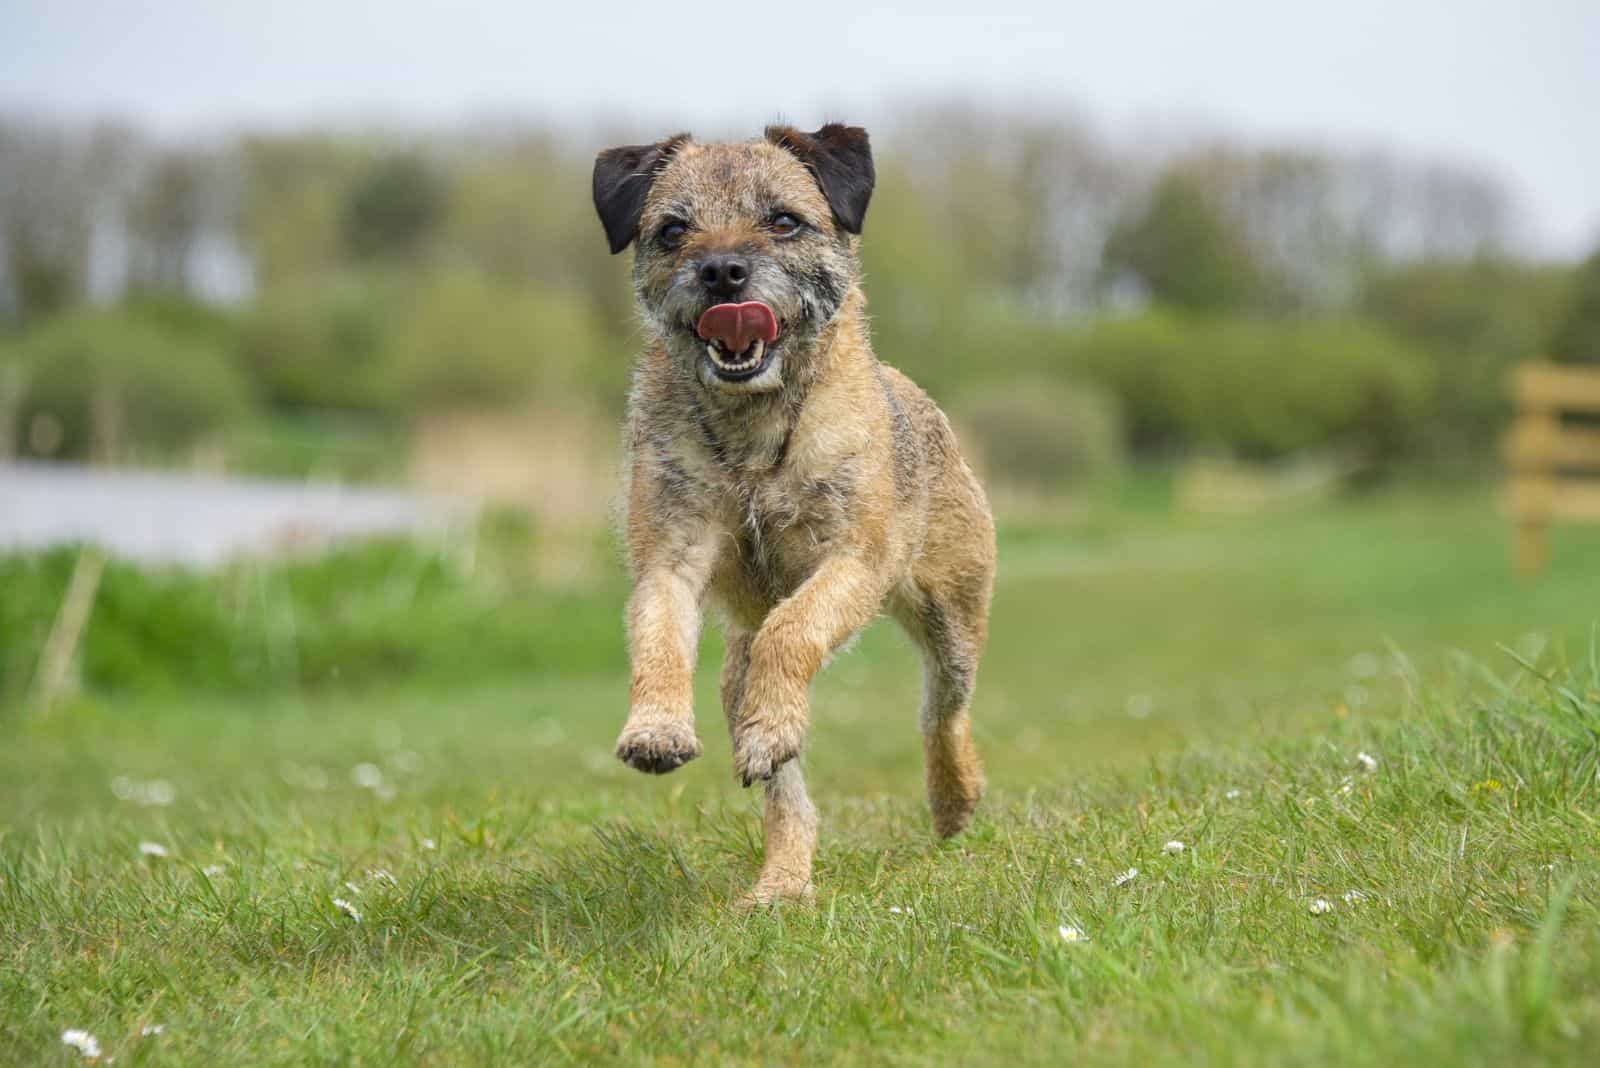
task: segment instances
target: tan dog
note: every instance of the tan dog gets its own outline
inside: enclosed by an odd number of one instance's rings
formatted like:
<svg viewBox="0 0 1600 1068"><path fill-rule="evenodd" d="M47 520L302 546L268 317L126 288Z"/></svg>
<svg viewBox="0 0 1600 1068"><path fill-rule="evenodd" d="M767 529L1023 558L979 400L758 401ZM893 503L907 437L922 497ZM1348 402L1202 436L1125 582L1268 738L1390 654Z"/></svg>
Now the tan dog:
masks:
<svg viewBox="0 0 1600 1068"><path fill-rule="evenodd" d="M911 380L874 358L868 339L856 244L875 179L867 133L835 123L809 134L778 126L748 144L699 144L686 136L601 152L594 168L594 199L613 253L638 243L632 278L648 341L629 401L626 540L635 583L627 614L633 665L629 715L617 744L617 756L640 771L669 772L701 753L694 726L691 686L704 607L709 599L726 625L722 691L736 773L745 784L766 781L765 863L749 901L809 896L817 820L797 763L809 722L808 687L827 657L887 608L925 653L922 723L933 826L944 837L964 829L984 790L983 769L969 735L969 705L986 633L995 557L993 527L984 495L940 410Z"/></svg>

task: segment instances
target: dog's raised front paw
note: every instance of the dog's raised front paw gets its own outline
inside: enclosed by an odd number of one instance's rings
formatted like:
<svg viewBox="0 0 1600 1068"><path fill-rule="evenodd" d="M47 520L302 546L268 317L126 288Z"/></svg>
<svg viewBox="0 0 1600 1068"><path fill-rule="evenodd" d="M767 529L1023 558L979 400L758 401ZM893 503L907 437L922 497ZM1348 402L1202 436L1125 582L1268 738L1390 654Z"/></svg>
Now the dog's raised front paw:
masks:
<svg viewBox="0 0 1600 1068"><path fill-rule="evenodd" d="M789 717L774 720L759 716L752 716L743 720L734 732L733 747L733 760L735 774L747 788L755 782L769 780L783 764L799 755L802 745L804 731L802 721Z"/></svg>
<svg viewBox="0 0 1600 1068"><path fill-rule="evenodd" d="M659 721L625 726L616 744L616 754L620 760L639 771L656 774L671 772L701 754L701 744L695 734L692 723L687 721Z"/></svg>

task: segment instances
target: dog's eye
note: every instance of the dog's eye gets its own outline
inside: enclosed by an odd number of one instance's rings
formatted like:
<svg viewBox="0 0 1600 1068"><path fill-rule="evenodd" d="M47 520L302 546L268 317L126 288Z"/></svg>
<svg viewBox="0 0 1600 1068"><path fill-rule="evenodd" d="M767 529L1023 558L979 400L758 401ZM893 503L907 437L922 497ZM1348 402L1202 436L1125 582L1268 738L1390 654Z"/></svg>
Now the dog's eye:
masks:
<svg viewBox="0 0 1600 1068"><path fill-rule="evenodd" d="M664 246L670 248L676 248L682 241L687 231L687 226L679 220L668 220L657 230L657 239Z"/></svg>
<svg viewBox="0 0 1600 1068"><path fill-rule="evenodd" d="M797 217L789 213L779 213L770 220L769 226L777 236L784 237L790 236L796 233L802 228L803 224Z"/></svg>

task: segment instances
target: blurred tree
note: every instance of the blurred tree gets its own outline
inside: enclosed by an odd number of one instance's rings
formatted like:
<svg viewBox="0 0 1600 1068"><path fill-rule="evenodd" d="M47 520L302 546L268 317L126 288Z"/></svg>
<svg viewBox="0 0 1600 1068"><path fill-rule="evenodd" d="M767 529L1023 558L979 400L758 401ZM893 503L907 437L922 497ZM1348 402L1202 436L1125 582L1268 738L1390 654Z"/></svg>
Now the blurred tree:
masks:
<svg viewBox="0 0 1600 1068"><path fill-rule="evenodd" d="M1473 473L1492 462L1495 443L1509 411L1504 376L1512 363L1539 356L1569 291L1570 271L1558 266L1525 264L1507 258L1486 256L1466 262L1446 261L1416 262L1375 270L1368 278L1356 308L1367 318L1421 347L1434 362L1438 387L1436 407L1425 429L1424 447L1433 466Z"/></svg>
<svg viewBox="0 0 1600 1068"><path fill-rule="evenodd" d="M130 243L129 283L132 288L179 294L187 288L190 255L200 234L204 216L203 201L208 183L202 160L195 154L180 151L167 153L158 158L130 197L125 219Z"/></svg>
<svg viewBox="0 0 1600 1068"><path fill-rule="evenodd" d="M631 287L627 281L628 256L610 256L596 220L590 212L572 209L588 201L588 162L563 149L552 135L520 129L480 136L462 153L451 183L443 240L452 262L468 262L497 279L534 282L546 290L567 292L572 299L589 305L613 342L621 345L635 328Z"/></svg>
<svg viewBox="0 0 1600 1068"><path fill-rule="evenodd" d="M1600 363L1600 249L1597 249L1576 272L1570 301L1548 343L1547 354L1552 360L1569 363Z"/></svg>
<svg viewBox="0 0 1600 1068"><path fill-rule="evenodd" d="M1158 181L1142 209L1118 222L1107 238L1102 271L1113 285L1131 277L1152 301L1189 312L1224 313L1241 310L1261 302L1262 282L1245 241L1213 206L1200 183L1182 169L1169 169Z"/></svg>
<svg viewBox="0 0 1600 1068"><path fill-rule="evenodd" d="M78 298L81 290L81 273L67 258L53 253L27 224L9 226L5 241L9 261L8 272L13 282L15 317L20 321L40 320L63 311Z"/></svg>
<svg viewBox="0 0 1600 1068"><path fill-rule="evenodd" d="M1492 254L1515 220L1497 183L1469 169L1369 154L1191 139L1128 150L1062 112L1009 113L943 100L874 127L879 183L862 247L877 350L951 401L1007 381L1102 384L1116 394L1136 443L1145 448L1206 446L1266 457L1351 436L1391 453L1412 448L1396 428L1419 425L1441 453L1481 456L1500 418L1504 364L1542 348L1558 315L1566 270L1517 264ZM552 129L489 123L419 137L336 133L244 137L218 149L187 146L156 152L128 131L0 122L0 315L40 322L79 300L124 300L123 288L182 290L208 261L222 228L233 225L256 296L241 325L135 293L139 324L229 355L280 414L332 408L393 434L411 414L444 405L515 403L538 391L620 402L639 336L626 277L630 256L609 256L588 203L589 164L596 146L640 140L657 130L587 131L581 142ZM1103 311L1123 279L1158 303L1204 317L1152 314L1086 331L1082 319ZM1235 322L1265 313L1294 313L1295 322ZM1581 299L1569 319L1591 322Z"/></svg>
<svg viewBox="0 0 1600 1068"><path fill-rule="evenodd" d="M341 230L346 250L355 261L381 259L401 262L415 261L426 250L445 213L446 189L442 178L423 159L411 153L380 158L346 193L341 210Z"/></svg>
<svg viewBox="0 0 1600 1068"><path fill-rule="evenodd" d="M1368 273L1402 261L1463 262L1496 257L1504 244L1510 213L1505 192L1495 179L1467 168L1397 160L1383 153L1347 154L1294 147L1259 147L1218 140L1171 156L1161 176L1178 174L1202 194L1200 199L1226 226L1253 261L1256 287L1252 303L1259 309L1278 312L1335 311L1348 308L1359 296Z"/></svg>
<svg viewBox="0 0 1600 1068"><path fill-rule="evenodd" d="M1255 299L1266 309L1281 312L1336 309L1348 301L1355 286L1364 249L1359 236L1335 218L1340 171L1337 161L1320 152L1270 147L1257 149L1217 143L1183 158L1178 165L1189 179L1205 190L1205 198L1251 252L1258 288Z"/></svg>
<svg viewBox="0 0 1600 1068"><path fill-rule="evenodd" d="M96 223L106 213L116 210L128 175L135 171L140 150L138 138L126 128L106 123L87 129L10 121L0 123L0 311L9 303L11 316L23 322L37 321L63 310L86 295L91 287Z"/></svg>
<svg viewBox="0 0 1600 1068"><path fill-rule="evenodd" d="M989 305L1000 299L1055 314L1082 311L1097 299L1096 281L1106 230L1125 205L1129 163L1101 141L1089 124L1069 112L997 114L961 100L945 100L910 111L899 122L874 131L880 170L893 166L903 181L893 196L909 202L928 230L920 242L948 247L957 256L962 277L961 296ZM883 234L890 193L880 188L867 222L873 236L865 245L868 256ZM880 263L894 264L893 258L879 256Z"/></svg>
<svg viewBox="0 0 1600 1068"><path fill-rule="evenodd" d="M246 137L237 150L248 193L240 221L240 240L255 256L255 272L262 289L270 290L280 285L303 285L337 272L343 259L339 221L344 193L370 157L363 147L330 136Z"/></svg>

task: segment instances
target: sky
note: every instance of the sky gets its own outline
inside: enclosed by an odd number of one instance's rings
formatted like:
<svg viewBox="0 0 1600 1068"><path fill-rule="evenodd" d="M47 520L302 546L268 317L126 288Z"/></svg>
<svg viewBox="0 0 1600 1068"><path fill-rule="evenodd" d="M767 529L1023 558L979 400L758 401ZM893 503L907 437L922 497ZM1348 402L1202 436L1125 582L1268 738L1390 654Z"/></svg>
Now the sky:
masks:
<svg viewBox="0 0 1600 1068"><path fill-rule="evenodd" d="M1579 256L1600 238L1600 0L1341 0L1313 5L1284 0L973 0L908 4L806 0L803 4L538 0L383 0L0 0L0 110L71 117L119 116L174 136L215 133L237 125L292 127L315 122L440 122L486 116L527 116L600 132L602 119L650 128L750 133L779 115L802 125L842 117L868 125L926 94L1019 108L1069 108L1118 138L1160 128L1234 133L1255 139L1390 150L1479 166L1504 179L1517 201L1534 250Z"/></svg>

